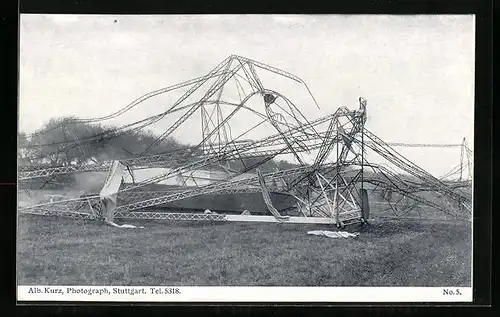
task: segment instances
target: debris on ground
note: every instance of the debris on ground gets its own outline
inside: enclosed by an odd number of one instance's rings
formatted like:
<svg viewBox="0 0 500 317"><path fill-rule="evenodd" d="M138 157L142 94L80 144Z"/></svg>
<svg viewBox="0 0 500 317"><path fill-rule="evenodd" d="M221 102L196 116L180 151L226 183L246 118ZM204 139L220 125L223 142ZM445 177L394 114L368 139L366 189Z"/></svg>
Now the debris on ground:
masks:
<svg viewBox="0 0 500 317"><path fill-rule="evenodd" d="M313 230L315 231L311 231L307 232L307 234L321 236L325 236L331 238L341 238L356 237L360 234L356 232L355 233L351 233L343 231L335 231L317 230Z"/></svg>
<svg viewBox="0 0 500 317"><path fill-rule="evenodd" d="M127 224L125 224L119 225L113 222L106 221L106 224L110 225L114 227L123 228L146 228L142 226L138 226Z"/></svg>

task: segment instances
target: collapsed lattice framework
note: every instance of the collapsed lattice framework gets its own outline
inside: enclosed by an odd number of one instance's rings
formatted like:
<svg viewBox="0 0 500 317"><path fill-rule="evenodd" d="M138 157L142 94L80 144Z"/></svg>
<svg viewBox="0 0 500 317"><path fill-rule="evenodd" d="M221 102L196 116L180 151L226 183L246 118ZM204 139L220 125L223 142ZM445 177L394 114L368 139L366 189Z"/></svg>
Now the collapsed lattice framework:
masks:
<svg viewBox="0 0 500 317"><path fill-rule="evenodd" d="M206 75L186 82L148 93L118 112L107 117L118 116L150 98L180 89L188 89L166 111L147 119L143 127L175 113L179 117L143 152L132 158L119 161L131 171L156 167L169 167L168 171L126 186L118 191L118 204L113 212L114 219L153 219L278 222L343 224L364 221L368 218L367 192L363 184L371 184L385 193L395 192L411 202L406 205L424 204L457 217L469 217L471 210L471 197L461 189L470 187L470 180L446 182L433 176L408 160L366 128L366 101L361 97L356 111L342 106L332 114L309 121L292 101L279 92L265 87L256 70L269 72L302 85L316 106L316 101L305 84L299 77L271 66L239 56L231 55ZM270 212L269 216L180 213L149 211L152 207L204 195L248 193L260 192ZM103 219L102 197L98 195L81 197L19 208L22 213L63 216L88 219ZM199 114L201 123L201 140L198 145L159 155L148 154L195 114ZM105 161L89 165L65 166L39 169L28 166L20 166L19 181L24 182L39 178L48 178L62 174L109 170L114 161ZM189 178L196 170L225 169L227 177L212 181L207 185L183 186L167 191L146 191L145 187L174 178ZM231 132L232 119L243 111L260 119L256 126L265 124L273 128L275 132L252 141L243 138L251 129L236 137ZM298 167L262 173L259 166L281 155L291 155L298 163ZM288 195L295 199L296 205L291 207L299 216L283 216L273 205L270 193ZM365 151L376 153L413 179L405 178L384 166L367 162ZM448 204L439 204L418 193L434 192L444 197ZM234 82L240 100L232 101L223 97ZM229 162L253 159L256 163L236 169L231 168ZM195 92L202 94L201 98L190 101ZM303 156L312 154L313 161L306 161ZM251 100L260 102L259 106L249 106ZM367 168L374 172L368 176L364 175ZM87 140L77 140L78 146Z"/></svg>

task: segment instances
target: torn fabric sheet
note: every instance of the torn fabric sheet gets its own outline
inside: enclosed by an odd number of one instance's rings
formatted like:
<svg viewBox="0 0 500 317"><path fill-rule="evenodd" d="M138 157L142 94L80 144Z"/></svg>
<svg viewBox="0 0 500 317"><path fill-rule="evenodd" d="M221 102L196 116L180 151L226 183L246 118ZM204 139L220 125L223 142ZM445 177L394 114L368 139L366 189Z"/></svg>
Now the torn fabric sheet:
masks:
<svg viewBox="0 0 500 317"><path fill-rule="evenodd" d="M116 207L117 199L118 192L122 183L122 181L127 174L127 170L125 166L118 161L114 161L110 169L105 183L100 193L100 198L103 209L103 214L105 221L113 223L114 221L114 212Z"/></svg>
<svg viewBox="0 0 500 317"><path fill-rule="evenodd" d="M127 174L127 169L124 165L117 161L114 161L109 171L108 176L104 185L100 193L101 200L106 198L111 199L113 203L116 203L117 194L119 190L122 180Z"/></svg>
<svg viewBox="0 0 500 317"><path fill-rule="evenodd" d="M356 237L360 234L358 233L351 233L343 231L335 231L317 230L313 230L315 231L310 231L306 233L312 235L325 236L331 238L341 238Z"/></svg>

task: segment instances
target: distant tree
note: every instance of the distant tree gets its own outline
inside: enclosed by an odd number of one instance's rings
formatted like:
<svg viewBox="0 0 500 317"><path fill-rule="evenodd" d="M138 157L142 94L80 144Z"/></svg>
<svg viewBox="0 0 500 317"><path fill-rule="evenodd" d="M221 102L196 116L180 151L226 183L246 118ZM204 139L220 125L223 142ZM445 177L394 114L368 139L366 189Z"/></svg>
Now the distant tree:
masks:
<svg viewBox="0 0 500 317"><path fill-rule="evenodd" d="M31 165L35 162L33 162L33 158L35 154L33 149L29 147L31 143L30 140L25 132L19 132L18 135L18 161L20 165Z"/></svg>
<svg viewBox="0 0 500 317"><path fill-rule="evenodd" d="M295 168L300 166L301 165L291 163L283 160L279 160L281 161L276 162L278 169L282 170Z"/></svg>
<svg viewBox="0 0 500 317"><path fill-rule="evenodd" d="M31 138L27 138L25 132L19 136L20 159L25 163L53 166L65 166L71 164L81 164L116 159L122 159L137 156L156 140L157 136L147 131L125 132L112 126L79 122L75 117L52 118L35 132ZM167 152L185 147L170 137L151 150L151 154Z"/></svg>
<svg viewBox="0 0 500 317"><path fill-rule="evenodd" d="M124 134L109 140L110 145L121 153L124 157L141 155L147 148L157 140L158 136L149 131L139 131L131 134ZM146 154L158 154L168 152L187 147L181 144L172 138L166 138L156 146L150 149Z"/></svg>
<svg viewBox="0 0 500 317"><path fill-rule="evenodd" d="M77 122L75 117L65 117L61 118L54 118L50 120L41 128L37 130L31 138L30 146L34 151L37 161L53 166L57 166L73 164L80 164L97 154L96 151L98 147L94 146L88 146L96 141L88 142L87 140L103 133L104 129L100 125Z"/></svg>

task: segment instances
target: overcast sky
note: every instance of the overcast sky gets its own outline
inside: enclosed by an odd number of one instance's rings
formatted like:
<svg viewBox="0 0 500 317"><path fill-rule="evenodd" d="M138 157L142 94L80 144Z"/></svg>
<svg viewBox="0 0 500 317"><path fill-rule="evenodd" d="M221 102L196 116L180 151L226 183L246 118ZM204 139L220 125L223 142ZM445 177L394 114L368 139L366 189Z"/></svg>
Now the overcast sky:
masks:
<svg viewBox="0 0 500 317"><path fill-rule="evenodd" d="M331 113L342 104L354 109L360 96L368 100L368 120L366 127L388 142L427 143L460 143L463 136L473 143L475 21L473 16L271 16L145 16L21 15L20 34L20 89L19 126L21 131L32 132L52 117L70 115L84 118L104 116L120 109L144 93L203 75L231 54L237 54L281 68L302 78L307 84L320 105L321 111L309 105L297 105L310 114L317 112L317 117ZM460 162L460 149L406 149L402 152L423 167L436 174L443 174ZM152 103L152 115L164 109L169 105ZM131 120L129 115L116 123L124 124ZM201 135L193 128L185 133Z"/></svg>

